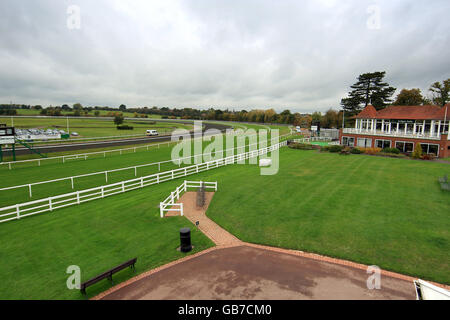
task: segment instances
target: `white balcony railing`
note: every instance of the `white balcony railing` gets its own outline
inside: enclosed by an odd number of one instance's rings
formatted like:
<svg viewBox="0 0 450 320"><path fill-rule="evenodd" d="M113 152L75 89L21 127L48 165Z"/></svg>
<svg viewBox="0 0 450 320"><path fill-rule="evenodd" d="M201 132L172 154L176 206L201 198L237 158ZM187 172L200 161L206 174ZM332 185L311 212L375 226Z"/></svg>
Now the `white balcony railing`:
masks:
<svg viewBox="0 0 450 320"><path fill-rule="evenodd" d="M414 133L410 131L404 132L406 131L401 131L391 130L391 132L386 131L378 130L373 131L373 130L349 128L344 128L343 131L344 134L357 134L366 135L387 136L391 137L412 138L429 139L436 140L440 140L441 135L436 133L431 134L430 132L418 133Z"/></svg>

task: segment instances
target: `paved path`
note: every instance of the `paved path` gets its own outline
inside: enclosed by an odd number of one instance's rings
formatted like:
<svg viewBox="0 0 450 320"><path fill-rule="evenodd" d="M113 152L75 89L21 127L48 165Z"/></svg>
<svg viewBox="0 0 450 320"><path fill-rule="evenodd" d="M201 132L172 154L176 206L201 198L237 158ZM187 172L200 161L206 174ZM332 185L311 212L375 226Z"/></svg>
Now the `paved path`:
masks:
<svg viewBox="0 0 450 320"><path fill-rule="evenodd" d="M411 300L415 299L415 291L412 282L402 280L385 276L381 278L381 289L368 290L366 282L368 276L365 270L329 263L269 250L242 245L227 248L219 247L197 255L178 263L172 263L148 274L144 274L97 297L104 300L139 300L174 299L193 300L202 299L285 300L338 299L376 300L380 299Z"/></svg>
<svg viewBox="0 0 450 320"><path fill-rule="evenodd" d="M178 203L183 203L184 211L184 216L188 219L195 225L196 221L200 222L199 223L199 229L207 236L218 246L241 245L242 243L240 240L218 225L213 221L206 216L206 211L212 199L214 192L206 192L206 202L204 208L198 208L196 205L196 192L186 192L178 201ZM170 211L168 215L171 215Z"/></svg>

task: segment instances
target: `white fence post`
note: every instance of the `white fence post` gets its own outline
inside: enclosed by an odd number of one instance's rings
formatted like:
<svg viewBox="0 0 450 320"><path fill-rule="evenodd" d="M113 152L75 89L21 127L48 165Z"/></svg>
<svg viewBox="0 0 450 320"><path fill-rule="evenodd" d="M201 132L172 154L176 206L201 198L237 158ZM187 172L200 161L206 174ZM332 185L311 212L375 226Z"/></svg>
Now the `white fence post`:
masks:
<svg viewBox="0 0 450 320"><path fill-rule="evenodd" d="M80 204L80 193L78 190L76 194L77 196L77 204ZM103 188L102 189L103 191Z"/></svg>
<svg viewBox="0 0 450 320"><path fill-rule="evenodd" d="M181 216L184 216L183 205L183 203L180 203L180 208Z"/></svg>
<svg viewBox="0 0 450 320"><path fill-rule="evenodd" d="M105 171L105 179L107 183L108 181L108 173L109 172Z"/></svg>
<svg viewBox="0 0 450 320"><path fill-rule="evenodd" d="M17 204L16 207L16 213L17 219L20 219L20 213L19 204Z"/></svg>
<svg viewBox="0 0 450 320"><path fill-rule="evenodd" d="M74 181L72 176L71 178L71 186L73 190L74 188Z"/></svg>
<svg viewBox="0 0 450 320"><path fill-rule="evenodd" d="M31 184L29 184L29 197L32 198L32 191Z"/></svg>
<svg viewBox="0 0 450 320"><path fill-rule="evenodd" d="M53 210L52 205L52 199L50 196L49 201L49 208L51 212Z"/></svg>
<svg viewBox="0 0 450 320"><path fill-rule="evenodd" d="M163 218L164 217L163 210L163 205L164 204L160 203L160 217Z"/></svg>

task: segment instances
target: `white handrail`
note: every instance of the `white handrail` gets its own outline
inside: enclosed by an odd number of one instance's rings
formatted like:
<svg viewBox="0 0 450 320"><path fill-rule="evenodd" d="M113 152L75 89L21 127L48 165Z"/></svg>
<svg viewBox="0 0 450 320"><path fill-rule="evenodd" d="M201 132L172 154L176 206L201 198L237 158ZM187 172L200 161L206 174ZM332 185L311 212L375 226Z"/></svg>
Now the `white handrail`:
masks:
<svg viewBox="0 0 450 320"><path fill-rule="evenodd" d="M184 214L183 207L183 203L176 203L174 199L179 200L180 196L183 192L186 192L187 188L192 187L201 187L203 183L205 188L212 188L217 192L217 182L190 181L185 180L182 185L181 185L173 192L171 192L171 195L162 202L160 202L160 217L163 218L165 211L180 211L182 217ZM179 208L173 208L177 206Z"/></svg>
<svg viewBox="0 0 450 320"><path fill-rule="evenodd" d="M33 201L0 208L0 223L18 219L44 212L53 211L57 209L118 194L155 184L194 174L211 169L217 168L243 160L248 159L269 153L282 147L287 145L287 141L283 141L276 144L255 151L251 151L219 159L169 171L154 174L147 176L102 186L65 194L50 197L43 199Z"/></svg>

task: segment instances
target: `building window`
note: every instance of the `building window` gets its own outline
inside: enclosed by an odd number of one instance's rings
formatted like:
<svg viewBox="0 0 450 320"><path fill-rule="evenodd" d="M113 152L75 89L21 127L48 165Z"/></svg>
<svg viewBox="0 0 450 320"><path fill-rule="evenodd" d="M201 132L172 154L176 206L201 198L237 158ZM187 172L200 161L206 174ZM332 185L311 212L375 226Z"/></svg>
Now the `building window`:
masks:
<svg viewBox="0 0 450 320"><path fill-rule="evenodd" d="M359 147L366 148L371 148L372 146L372 139L368 138L358 138L357 146Z"/></svg>
<svg viewBox="0 0 450 320"><path fill-rule="evenodd" d="M414 143L412 142L406 142L398 141L395 143L395 147L401 151L401 152L405 153L409 153L413 152L414 148Z"/></svg>
<svg viewBox="0 0 450 320"><path fill-rule="evenodd" d="M438 156L439 152L439 145L435 144L422 144L421 142L422 152L425 154L431 154L437 156Z"/></svg>
<svg viewBox="0 0 450 320"><path fill-rule="evenodd" d="M355 142L355 138L353 137L343 137L342 140L342 145L347 146L354 146Z"/></svg>
<svg viewBox="0 0 450 320"><path fill-rule="evenodd" d="M383 149L386 148L390 148L391 146L391 141L389 140L376 140L375 143L375 147Z"/></svg>

